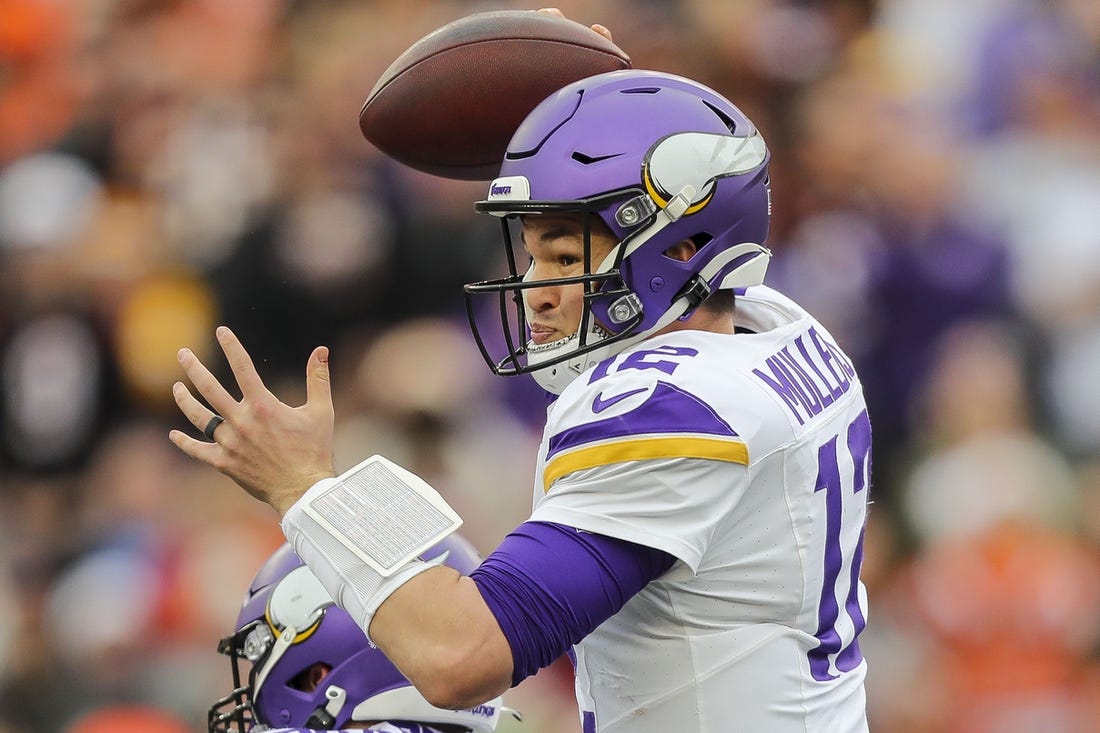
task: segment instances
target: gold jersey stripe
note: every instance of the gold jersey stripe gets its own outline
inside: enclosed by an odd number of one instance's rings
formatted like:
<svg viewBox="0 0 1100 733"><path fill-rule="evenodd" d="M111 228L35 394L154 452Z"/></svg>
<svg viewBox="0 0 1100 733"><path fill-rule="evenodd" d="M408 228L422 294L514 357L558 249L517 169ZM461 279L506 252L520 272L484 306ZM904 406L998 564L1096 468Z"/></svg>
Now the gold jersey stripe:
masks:
<svg viewBox="0 0 1100 733"><path fill-rule="evenodd" d="M674 436L668 436L603 444L584 448L557 456L548 463L543 472L544 492L548 492L550 487L558 478L576 471L615 463L639 460L669 458L696 458L718 460L748 465L748 450L744 442L725 439Z"/></svg>

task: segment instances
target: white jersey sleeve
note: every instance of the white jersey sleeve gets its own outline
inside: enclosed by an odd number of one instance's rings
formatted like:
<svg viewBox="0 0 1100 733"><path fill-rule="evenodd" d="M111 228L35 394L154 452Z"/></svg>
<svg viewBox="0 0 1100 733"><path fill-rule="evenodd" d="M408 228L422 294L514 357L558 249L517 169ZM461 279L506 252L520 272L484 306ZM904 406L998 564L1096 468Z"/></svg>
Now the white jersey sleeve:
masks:
<svg viewBox="0 0 1100 733"><path fill-rule="evenodd" d="M577 645L577 691L586 729L606 733L691 729L702 733L735 730L863 732L866 728L863 686L865 667L856 639L866 620L866 597L859 578L869 479L870 425L855 369L825 329L795 303L763 286L738 298L739 322L754 333L722 334L686 330L657 336L604 362L572 383L551 407L538 461L532 520L559 523L661 549L681 561Z"/></svg>

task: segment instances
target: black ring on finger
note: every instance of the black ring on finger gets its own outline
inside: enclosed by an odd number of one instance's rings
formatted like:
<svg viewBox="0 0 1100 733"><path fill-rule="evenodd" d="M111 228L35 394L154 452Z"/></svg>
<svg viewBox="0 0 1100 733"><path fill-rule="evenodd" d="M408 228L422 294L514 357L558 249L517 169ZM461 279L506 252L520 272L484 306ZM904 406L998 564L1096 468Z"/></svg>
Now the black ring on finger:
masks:
<svg viewBox="0 0 1100 733"><path fill-rule="evenodd" d="M214 414L210 419L203 430L203 434L211 441L215 441L214 433L219 425L224 422L224 418L218 414Z"/></svg>

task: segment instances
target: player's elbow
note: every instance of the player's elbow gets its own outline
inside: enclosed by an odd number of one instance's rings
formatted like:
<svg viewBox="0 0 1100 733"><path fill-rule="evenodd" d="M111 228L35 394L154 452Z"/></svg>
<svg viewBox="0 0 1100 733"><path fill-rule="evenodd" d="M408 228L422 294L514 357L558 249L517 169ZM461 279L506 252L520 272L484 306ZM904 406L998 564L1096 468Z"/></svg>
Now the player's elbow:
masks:
<svg viewBox="0 0 1100 733"><path fill-rule="evenodd" d="M435 707L452 710L462 710L472 708L484 703L502 694L507 687L500 689L494 685L471 684L464 680L449 679L436 681L420 690L425 699Z"/></svg>
<svg viewBox="0 0 1100 733"><path fill-rule="evenodd" d="M471 644L436 650L430 659L425 660L415 684L426 700L434 706L446 709L464 709L474 707L503 694L511 685L512 666L510 652L502 658L500 650L488 649L483 646Z"/></svg>

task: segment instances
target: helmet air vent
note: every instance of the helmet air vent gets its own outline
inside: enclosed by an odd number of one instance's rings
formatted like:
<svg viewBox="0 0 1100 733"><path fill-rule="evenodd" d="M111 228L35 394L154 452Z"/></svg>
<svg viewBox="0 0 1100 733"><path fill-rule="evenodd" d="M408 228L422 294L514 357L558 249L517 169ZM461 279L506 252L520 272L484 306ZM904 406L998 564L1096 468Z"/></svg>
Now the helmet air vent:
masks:
<svg viewBox="0 0 1100 733"><path fill-rule="evenodd" d="M573 152L571 157L575 160L585 165L589 165L606 160L618 157L622 154L618 153L598 156L590 156L578 151Z"/></svg>
<svg viewBox="0 0 1100 733"><path fill-rule="evenodd" d="M723 123L731 133L737 134L736 125L735 121L730 116L714 105L705 100L702 100L703 104L707 106Z"/></svg>
<svg viewBox="0 0 1100 733"><path fill-rule="evenodd" d="M505 160L511 161L525 159L536 155L549 138L575 115L583 99L584 91L579 89L574 98L572 107L566 108L564 116L552 126L546 134L536 140L532 140L527 136L514 136L511 141L505 154ZM536 115L543 108L539 106L530 116ZM520 149L513 149L513 145L517 145ZM564 110L553 110L560 113ZM527 125L521 125L521 130Z"/></svg>

